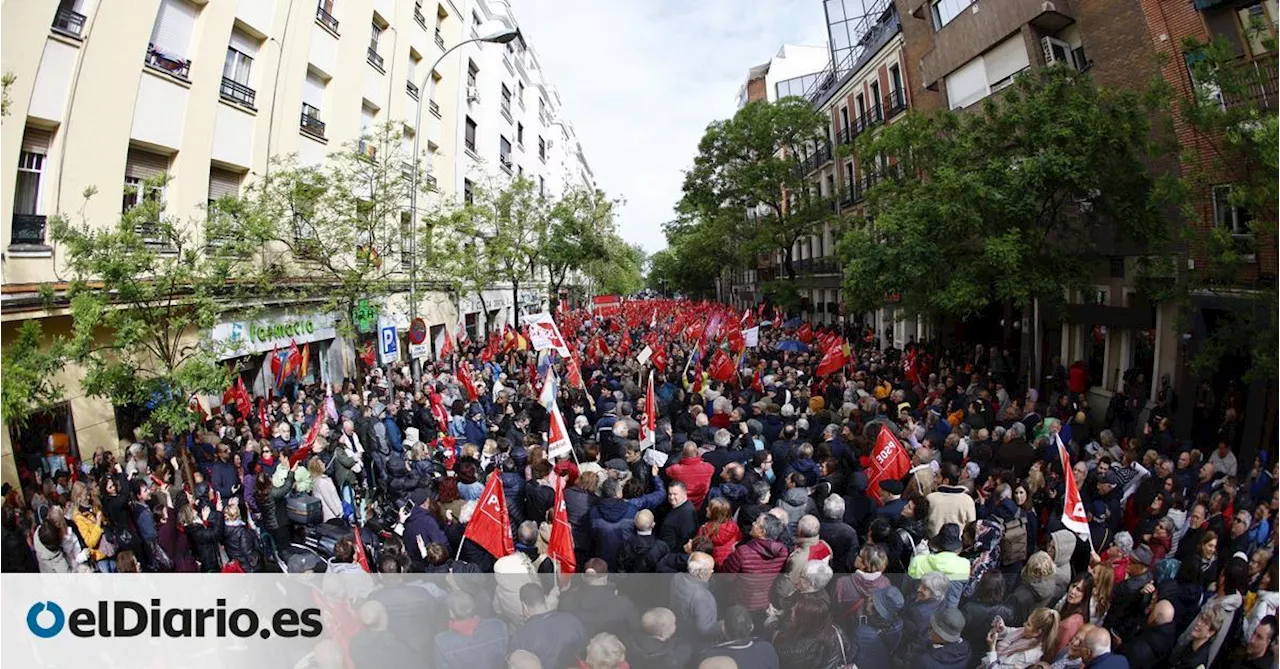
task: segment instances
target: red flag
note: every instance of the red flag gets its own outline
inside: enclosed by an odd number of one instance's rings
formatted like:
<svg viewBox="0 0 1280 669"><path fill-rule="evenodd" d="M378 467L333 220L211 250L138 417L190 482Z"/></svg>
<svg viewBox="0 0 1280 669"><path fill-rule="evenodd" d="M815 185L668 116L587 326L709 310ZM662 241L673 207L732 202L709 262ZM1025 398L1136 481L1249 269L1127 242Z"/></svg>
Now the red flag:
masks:
<svg viewBox="0 0 1280 669"><path fill-rule="evenodd" d="M188 410L192 413L199 414L201 417L201 421L204 422L209 419L209 415L205 410L201 401L196 393L194 393L189 397Z"/></svg>
<svg viewBox="0 0 1280 669"><path fill-rule="evenodd" d="M460 384L466 392L469 401L474 402L479 400L479 393L472 379L468 364L463 361L463 364L455 366L455 375L458 379Z"/></svg>
<svg viewBox="0 0 1280 669"><path fill-rule="evenodd" d="M1064 527L1071 530L1084 539L1091 541L1091 534L1079 490L1075 481L1069 455L1058 433L1054 433L1064 474L1064 488L1063 511L1061 519Z"/></svg>
<svg viewBox="0 0 1280 669"><path fill-rule="evenodd" d="M881 424L871 458L866 494L875 501L879 499L880 482L888 480L900 479L910 471L910 460L904 447L900 441L885 425Z"/></svg>
<svg viewBox="0 0 1280 669"><path fill-rule="evenodd" d="M306 343L302 349L300 364L298 370L299 381L300 380L304 379L307 375L309 367L310 354L309 343Z"/></svg>
<svg viewBox="0 0 1280 669"><path fill-rule="evenodd" d="M841 342L839 346L834 346L829 349L820 362L814 374L820 378L839 370L849 361L850 352L847 343Z"/></svg>
<svg viewBox="0 0 1280 669"><path fill-rule="evenodd" d="M446 326L438 336L437 342L438 356L439 359L445 359L455 351L453 339Z"/></svg>
<svg viewBox="0 0 1280 669"><path fill-rule="evenodd" d="M470 540L483 548L495 558L500 558L515 552L514 546L501 478L497 475L491 475L486 484L474 513L464 532L464 538Z"/></svg>
<svg viewBox="0 0 1280 669"><path fill-rule="evenodd" d="M247 421L250 415L252 408L252 401L249 393L244 383L243 377L237 375L237 379L234 387L234 400L236 408L241 417Z"/></svg>
<svg viewBox="0 0 1280 669"><path fill-rule="evenodd" d="M751 388L754 391L763 395L765 391L764 390L761 371L757 369L753 378Z"/></svg>
<svg viewBox="0 0 1280 669"><path fill-rule="evenodd" d="M908 381L914 384L919 382L919 377L916 356L916 351L914 348L905 355L904 370L904 375Z"/></svg>
<svg viewBox="0 0 1280 669"><path fill-rule="evenodd" d="M444 405L442 396L437 392L432 389L429 393L429 400L432 415L436 421L440 432L447 432L449 423L449 415Z"/></svg>
<svg viewBox="0 0 1280 669"><path fill-rule="evenodd" d="M288 377L299 369L302 364L302 355L300 350L297 345L295 340L291 340L289 352L285 359L282 371L280 376L277 380L277 388Z"/></svg>
<svg viewBox="0 0 1280 669"><path fill-rule="evenodd" d="M654 375L651 369L649 376L645 399L641 409L644 415L644 420L640 425L640 445L642 449L655 446L656 441L656 427L657 405L654 384Z"/></svg>
<svg viewBox="0 0 1280 669"><path fill-rule="evenodd" d="M805 321L797 331L797 338L804 343L808 344L814 337L811 324Z"/></svg>
<svg viewBox="0 0 1280 669"><path fill-rule="evenodd" d="M581 388L585 390L584 380L581 373L578 352L574 350L566 361L566 380L570 386Z"/></svg>
<svg viewBox="0 0 1280 669"><path fill-rule="evenodd" d="M282 362L279 355L278 346L273 345L273 349L269 363L271 372L273 376L274 386L279 387L282 368Z"/></svg>
<svg viewBox="0 0 1280 669"><path fill-rule="evenodd" d="M704 372L701 360L695 364L695 375L693 385L691 391L696 394L702 392L703 372Z"/></svg>
<svg viewBox="0 0 1280 669"><path fill-rule="evenodd" d="M470 345L470 342L464 323L459 322L456 331L456 339L459 349L465 348Z"/></svg>
<svg viewBox="0 0 1280 669"><path fill-rule="evenodd" d="M654 352L650 359L650 363L660 372L664 373L667 365L667 356L665 352L665 347L658 346L654 348Z"/></svg>
<svg viewBox="0 0 1280 669"><path fill-rule="evenodd" d="M738 353L744 351L746 347L746 342L741 330L737 328L730 328L727 335L727 339L731 352Z"/></svg>
<svg viewBox="0 0 1280 669"><path fill-rule="evenodd" d="M557 477L555 486L554 511L551 533L548 543L547 557L557 560L561 574L573 574L576 570L576 562L571 527L568 520L563 488L566 480L562 477Z"/></svg>
<svg viewBox="0 0 1280 669"><path fill-rule="evenodd" d="M360 565L367 574L371 571L368 561L366 549L363 541L361 528L359 522L354 525L354 534L353 538L354 548L354 562Z"/></svg>
<svg viewBox="0 0 1280 669"><path fill-rule="evenodd" d="M629 332L625 332L619 344L618 351L621 356L626 357L630 352L632 345L632 340Z"/></svg>
<svg viewBox="0 0 1280 669"><path fill-rule="evenodd" d="M733 379L735 374L735 368L732 359L721 350L717 349L709 361L708 370L711 378L718 380L722 382L727 382Z"/></svg>
<svg viewBox="0 0 1280 669"><path fill-rule="evenodd" d="M360 359L369 367L375 366L376 362L376 353L373 341L368 341L360 355Z"/></svg>

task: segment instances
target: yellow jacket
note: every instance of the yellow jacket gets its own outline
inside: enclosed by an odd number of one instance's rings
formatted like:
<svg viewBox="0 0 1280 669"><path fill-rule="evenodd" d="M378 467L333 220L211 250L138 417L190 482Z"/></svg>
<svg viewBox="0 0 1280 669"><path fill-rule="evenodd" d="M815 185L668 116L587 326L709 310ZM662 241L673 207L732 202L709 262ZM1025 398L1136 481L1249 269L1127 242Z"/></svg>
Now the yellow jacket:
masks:
<svg viewBox="0 0 1280 669"><path fill-rule="evenodd" d="M97 521L95 515L91 513L81 513L77 512L74 519L78 530L92 556L96 561L107 557L97 549L104 531L101 526Z"/></svg>

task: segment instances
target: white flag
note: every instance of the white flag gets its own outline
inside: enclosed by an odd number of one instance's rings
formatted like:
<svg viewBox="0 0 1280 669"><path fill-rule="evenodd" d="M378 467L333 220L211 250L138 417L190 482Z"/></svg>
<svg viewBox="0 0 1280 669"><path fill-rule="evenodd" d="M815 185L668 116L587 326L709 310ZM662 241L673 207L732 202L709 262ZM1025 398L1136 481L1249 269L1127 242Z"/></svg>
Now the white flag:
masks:
<svg viewBox="0 0 1280 669"><path fill-rule="evenodd" d="M758 347L759 343L759 327L757 326L741 331L745 342L745 346L753 348Z"/></svg>
<svg viewBox="0 0 1280 669"><path fill-rule="evenodd" d="M568 357L570 352L554 320L549 313L544 312L537 314L525 316L524 321L528 328L530 343L535 351L554 349L563 357Z"/></svg>

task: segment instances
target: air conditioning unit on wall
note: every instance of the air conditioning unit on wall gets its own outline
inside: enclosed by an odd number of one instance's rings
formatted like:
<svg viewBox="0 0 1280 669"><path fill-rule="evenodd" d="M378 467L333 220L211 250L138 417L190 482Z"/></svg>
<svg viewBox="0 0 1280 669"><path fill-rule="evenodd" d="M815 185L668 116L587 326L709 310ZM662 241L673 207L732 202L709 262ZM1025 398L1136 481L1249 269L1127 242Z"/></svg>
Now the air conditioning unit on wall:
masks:
<svg viewBox="0 0 1280 669"><path fill-rule="evenodd" d="M467 102L470 103L474 102L478 103L480 100L478 89L476 86L467 86L466 89Z"/></svg>

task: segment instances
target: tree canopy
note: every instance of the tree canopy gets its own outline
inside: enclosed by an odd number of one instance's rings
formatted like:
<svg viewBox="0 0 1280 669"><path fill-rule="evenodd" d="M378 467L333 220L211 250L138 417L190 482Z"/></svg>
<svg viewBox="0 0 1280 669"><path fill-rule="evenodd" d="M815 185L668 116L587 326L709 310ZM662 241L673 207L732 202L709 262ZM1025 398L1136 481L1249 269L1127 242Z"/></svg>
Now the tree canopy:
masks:
<svg viewBox="0 0 1280 669"><path fill-rule="evenodd" d="M922 314L971 316L993 303L1028 304L1034 299L1056 303L1067 297L1067 290L1083 287L1107 255L1120 255L1127 244L1158 247L1168 239L1167 218L1162 209L1171 190L1168 180L1151 175L1148 162L1161 155L1163 132L1152 132L1151 118L1160 118L1160 98L1097 88L1088 75L1057 65L1023 73L1009 88L984 100L981 108L925 114L911 113L880 131L859 139L858 155L896 158L868 194L870 224L856 227L845 235L840 246L845 265L844 291L853 311L877 308L888 294L898 294L906 308Z"/></svg>

